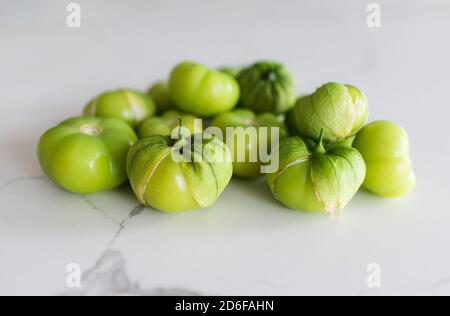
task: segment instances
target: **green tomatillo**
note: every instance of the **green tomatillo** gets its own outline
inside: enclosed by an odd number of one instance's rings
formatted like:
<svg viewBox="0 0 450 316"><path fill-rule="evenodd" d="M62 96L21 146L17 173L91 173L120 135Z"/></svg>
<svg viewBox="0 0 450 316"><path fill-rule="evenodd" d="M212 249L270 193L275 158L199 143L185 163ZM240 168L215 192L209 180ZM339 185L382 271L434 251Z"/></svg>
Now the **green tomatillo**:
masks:
<svg viewBox="0 0 450 316"><path fill-rule="evenodd" d="M278 146L279 140L288 136L286 127L274 114L268 113L256 114L250 110L246 109L237 109L233 111L221 114L214 119L211 125L220 128L223 134L226 138L233 157L233 166L234 174L239 177L249 178L256 177L261 175L261 167L263 163L268 163L270 159L271 148ZM232 133L227 133L227 128L233 128ZM275 133L276 140L271 137L274 131Z"/></svg>
<svg viewBox="0 0 450 316"><path fill-rule="evenodd" d="M356 149L348 147L335 147L327 148L323 143L323 133L317 143L297 137L286 138L280 142L279 151L280 163L278 171L268 175L268 183L276 199L288 207L293 209L314 212L327 212L333 214L342 209L350 202L364 181L366 168L363 157Z"/></svg>
<svg viewBox="0 0 450 316"><path fill-rule="evenodd" d="M184 114L180 112L176 111L169 111L158 117L150 117L143 121L139 128L139 138L144 138L149 137L155 135L170 136L180 125L180 120L181 120L183 127L189 131L189 135L183 135L188 136L193 134L196 132L195 129L196 117L192 115L188 114ZM202 132L200 127L198 132Z"/></svg>
<svg viewBox="0 0 450 316"><path fill-rule="evenodd" d="M285 114L285 117L284 122L291 136L298 136L299 134L296 124L295 114L295 110L296 109L292 108Z"/></svg>
<svg viewBox="0 0 450 316"><path fill-rule="evenodd" d="M232 176L232 163L231 154L225 144L216 138L206 139L202 138L198 140L197 134L191 137L174 140L165 136L155 135L138 141L129 151L127 165L129 180L138 200L143 204L164 212L179 212L212 206L227 186ZM197 138L197 142L192 141Z"/></svg>
<svg viewBox="0 0 450 316"><path fill-rule="evenodd" d="M126 159L129 148L138 139L132 128L122 120L91 117L81 117L67 120L46 132L41 138L38 145L38 157L42 168L46 175L61 187L73 193L84 194L89 194L117 187L127 181L126 166Z"/></svg>
<svg viewBox="0 0 450 316"><path fill-rule="evenodd" d="M115 118L125 120L131 127L136 127L147 117L154 115L156 109L154 104L150 97L146 94L135 90L127 89L121 89L114 91L107 91L96 97L85 106L84 115L89 116L94 116L106 118Z"/></svg>
<svg viewBox="0 0 450 316"><path fill-rule="evenodd" d="M169 92L171 99L179 110L202 117L210 117L230 110L234 108L239 100L240 90L237 81L231 76L223 72L210 69L202 65L192 62L183 62L175 67L171 73L169 83Z"/></svg>
<svg viewBox="0 0 450 316"><path fill-rule="evenodd" d="M164 81L158 81L151 86L147 92L148 94L155 104L158 115L175 108L173 103L170 99L168 82Z"/></svg>
<svg viewBox="0 0 450 316"><path fill-rule="evenodd" d="M415 187L416 179L412 166L410 156L410 145L408 136L405 130L397 124L387 121L376 121L365 126L357 135L353 146L360 151L365 160L367 168L367 175L363 186L368 190L382 197L399 197L407 194Z"/></svg>
<svg viewBox="0 0 450 316"><path fill-rule="evenodd" d="M281 64L271 61L262 61L242 70L238 75L237 79L241 88L241 96L240 103L244 107L249 108L256 112L270 112L276 114L287 112L294 104L296 100L296 94L294 81L292 76L286 68Z"/></svg>
<svg viewBox="0 0 450 316"><path fill-rule="evenodd" d="M322 129L325 141L336 142L341 141L357 133L364 125L368 117L368 104L367 99L361 90L353 86L336 83L327 83L316 90L313 94L299 98L294 109L296 125L298 130L301 135L317 140Z"/></svg>

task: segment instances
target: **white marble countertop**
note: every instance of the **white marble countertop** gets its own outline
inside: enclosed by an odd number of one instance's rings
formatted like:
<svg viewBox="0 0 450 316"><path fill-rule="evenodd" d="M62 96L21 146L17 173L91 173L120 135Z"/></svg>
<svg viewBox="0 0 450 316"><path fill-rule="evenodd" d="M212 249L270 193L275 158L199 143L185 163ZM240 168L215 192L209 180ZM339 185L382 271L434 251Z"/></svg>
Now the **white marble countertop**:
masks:
<svg viewBox="0 0 450 316"><path fill-rule="evenodd" d="M378 1L382 9L382 28L370 29L366 23L368 1L205 1L77 1L82 7L82 28L73 30L66 26L66 1L26 1L0 0L0 272L0 294L116 294L285 295L318 294L373 295L386 294L450 294L450 185L448 132L449 102L450 45L447 39L450 26L450 4L446 1ZM78 115L88 99L105 89L127 86L144 89L156 79L164 78L173 65L182 59L194 59L213 66L247 63L262 58L273 58L283 61L296 75L299 92L307 92L327 81L349 82L362 87L369 97L372 119L392 119L408 129L412 144L412 157L419 184L411 196L396 200L383 200L361 191L338 220L291 211L274 202L264 181L233 181L217 204L209 209L177 215L168 215L140 207L128 188L86 196L76 196L60 190L42 175L36 159L35 148L40 134L66 117ZM375 262L380 269L381 288L369 288L367 266ZM66 271L78 264L82 277L80 289L67 286L74 274Z"/></svg>

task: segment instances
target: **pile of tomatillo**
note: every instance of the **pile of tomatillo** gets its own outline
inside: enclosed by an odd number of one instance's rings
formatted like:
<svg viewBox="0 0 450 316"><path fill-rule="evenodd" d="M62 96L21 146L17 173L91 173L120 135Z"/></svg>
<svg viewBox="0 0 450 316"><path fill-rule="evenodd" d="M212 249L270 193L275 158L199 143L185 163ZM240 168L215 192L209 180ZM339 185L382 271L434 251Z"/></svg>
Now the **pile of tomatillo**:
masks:
<svg viewBox="0 0 450 316"><path fill-rule="evenodd" d="M49 130L41 137L38 147L38 157L44 173L63 189L76 194L90 194L119 187L128 181L140 203L165 212L177 212L213 206L233 177L254 178L262 176L262 168L266 162L259 158L261 139L250 138L243 134L236 134L233 147L216 137L201 140L201 150L194 146L180 146L186 139L195 137L195 119L204 118L208 125L224 131L231 127L279 128L279 139L275 148L270 138L263 140L270 151L277 150L279 162L277 170L266 175L268 184L275 198L287 207L302 211L335 213L347 206L361 186L380 197L400 197L410 192L415 187L415 176L411 164L408 135L402 127L390 121L378 121L365 125L368 117L368 102L363 92L355 86L337 83L327 83L311 94L297 97L293 77L283 65L272 61L262 61L243 68L223 68L215 70L193 62L181 62L172 71L168 80L155 83L146 93L129 89L104 92L91 100L85 107L83 116L69 119ZM175 147L184 149L180 157L199 158L174 160L171 153ZM244 159L237 159L238 145L243 146ZM171 136L176 129L180 130L177 140ZM257 159L249 159L256 154Z"/></svg>

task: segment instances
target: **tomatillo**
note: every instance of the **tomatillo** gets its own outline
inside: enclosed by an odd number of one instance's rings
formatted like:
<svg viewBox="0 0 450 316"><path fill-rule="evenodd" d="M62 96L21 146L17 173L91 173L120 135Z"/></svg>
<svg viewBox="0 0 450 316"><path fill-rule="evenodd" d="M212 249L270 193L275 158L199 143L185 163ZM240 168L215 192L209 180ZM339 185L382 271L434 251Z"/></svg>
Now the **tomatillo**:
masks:
<svg viewBox="0 0 450 316"><path fill-rule="evenodd" d="M299 133L296 124L295 113L295 109L290 109L285 115L285 117L284 122L288 129L289 133L291 136L295 136L299 135Z"/></svg>
<svg viewBox="0 0 450 316"><path fill-rule="evenodd" d="M360 151L364 158L367 166L367 175L363 186L368 190L382 197L399 197L407 194L415 187L416 179L412 166L410 155L410 145L407 133L403 128L393 122L385 121L377 121L367 125L358 133L354 142L353 146Z"/></svg>
<svg viewBox="0 0 450 316"><path fill-rule="evenodd" d="M172 101L170 100L168 83L165 81L158 81L151 86L147 92L148 94L155 104L158 113L160 114L175 108L173 107L175 107Z"/></svg>
<svg viewBox="0 0 450 316"><path fill-rule="evenodd" d="M182 138L178 140L173 140L165 136L155 135L138 141L129 151L127 163L127 169L130 182L138 200L143 204L164 212L179 212L212 206L222 193L228 184L232 176L232 165L231 154L225 144L216 138L198 140L198 143L191 141L203 135L194 135L189 138Z"/></svg>
<svg viewBox="0 0 450 316"><path fill-rule="evenodd" d="M41 138L38 145L38 156L42 169L47 176L62 188L73 193L84 194L89 194L118 187L127 180L126 165L127 154L130 147L137 139L134 130L122 120L114 119L105 119L93 117L81 117L70 119L47 131Z"/></svg>
<svg viewBox="0 0 450 316"><path fill-rule="evenodd" d="M364 160L360 153L355 148L335 146L329 148L323 144L323 133L317 144L309 140L304 140L300 137L292 137L281 140L279 148L280 164L278 171L268 175L268 183L275 198L289 208L313 212L321 212L326 211L333 214L347 205L354 196L364 181L366 170Z"/></svg>
<svg viewBox="0 0 450 316"><path fill-rule="evenodd" d="M368 117L368 102L363 92L357 88L353 86L336 83L327 83L316 90L313 94L299 98L294 108L296 125L300 135L308 137L317 140L322 129L325 141L339 142L355 134L363 127Z"/></svg>
<svg viewBox="0 0 450 316"><path fill-rule="evenodd" d="M187 136L194 134L195 123L196 117L192 115L188 114L183 114L179 112L175 111L169 111L158 117L150 117L143 121L139 129L139 138L144 138L149 137L155 135L170 136L175 129L180 126L180 121L182 122L182 126L189 131L189 135L182 135Z"/></svg>
<svg viewBox="0 0 450 316"><path fill-rule="evenodd" d="M85 106L84 115L89 116L94 116L106 118L115 118L125 120L131 127L136 127L147 117L154 115L156 109L154 103L147 94L135 90L127 89L122 89L114 91L107 91L96 97Z"/></svg>
<svg viewBox="0 0 450 316"><path fill-rule="evenodd" d="M292 76L286 68L282 64L271 61L262 61L244 69L239 74L237 79L241 88L241 97L240 104L245 107L259 113L264 112L271 112L277 114L286 112L294 106L297 97L296 95L295 84Z"/></svg>
<svg viewBox="0 0 450 316"><path fill-rule="evenodd" d="M210 117L230 110L234 108L239 100L240 92L239 86L236 80L231 76L223 72L210 69L202 65L192 62L183 62L175 67L171 73L169 83L169 92L171 99L179 110L202 117Z"/></svg>
<svg viewBox="0 0 450 316"><path fill-rule="evenodd" d="M261 167L263 162L267 163L270 156L273 140L274 144L273 148L279 145L279 140L288 136L287 128L276 116L270 113L256 114L250 110L246 109L237 109L233 111L221 114L213 120L212 125L220 128L227 139L228 144L233 156L233 166L234 174L239 177L249 178L256 177L261 175ZM272 139L272 128L277 128L277 139ZM228 136L227 128L233 128L233 133ZM262 135L261 128L268 128ZM266 155L266 160L262 155Z"/></svg>

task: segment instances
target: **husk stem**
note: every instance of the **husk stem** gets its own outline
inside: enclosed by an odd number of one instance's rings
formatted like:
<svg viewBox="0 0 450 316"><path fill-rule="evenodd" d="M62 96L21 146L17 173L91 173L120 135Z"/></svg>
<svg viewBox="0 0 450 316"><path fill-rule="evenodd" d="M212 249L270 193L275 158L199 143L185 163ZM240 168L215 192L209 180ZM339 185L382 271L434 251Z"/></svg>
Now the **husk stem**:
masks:
<svg viewBox="0 0 450 316"><path fill-rule="evenodd" d="M318 154L325 154L326 152L326 150L323 144L324 138L324 131L325 130L321 129L320 136L319 135L319 140L315 149L315 152Z"/></svg>

